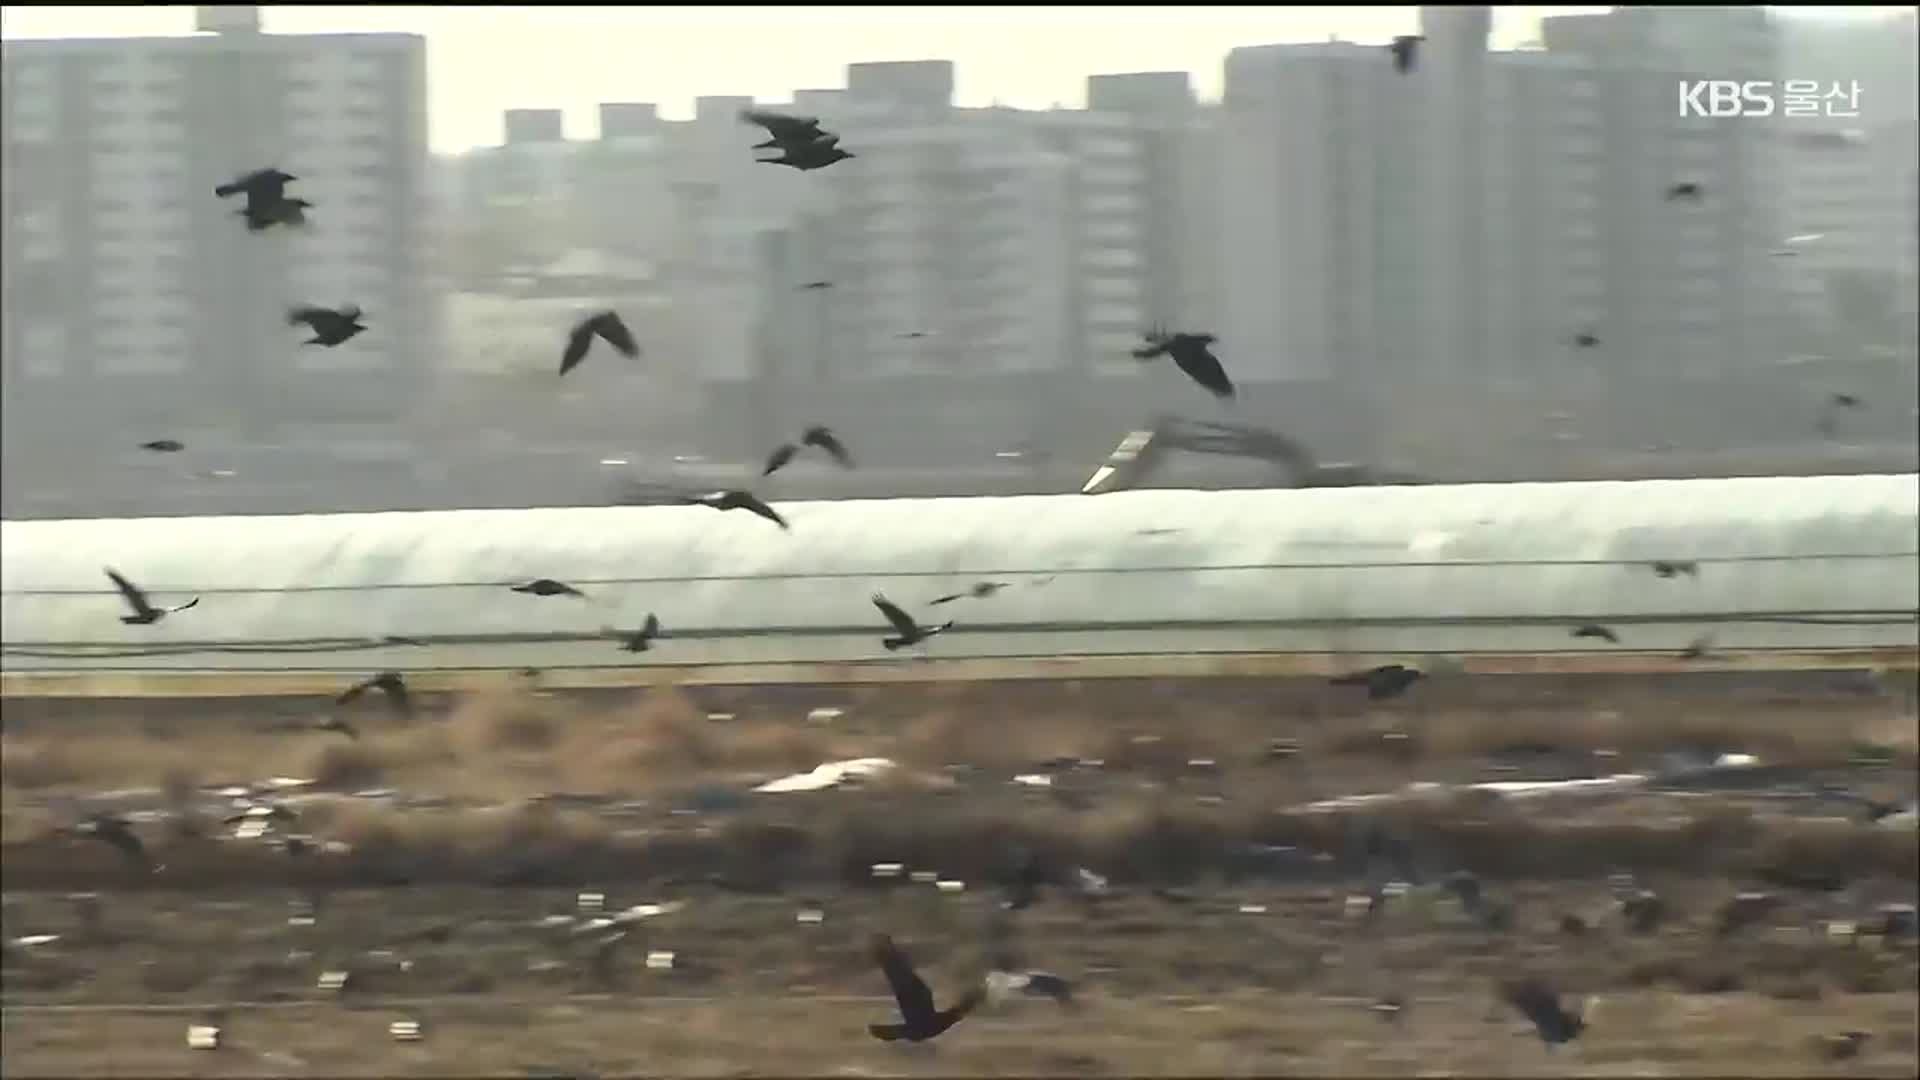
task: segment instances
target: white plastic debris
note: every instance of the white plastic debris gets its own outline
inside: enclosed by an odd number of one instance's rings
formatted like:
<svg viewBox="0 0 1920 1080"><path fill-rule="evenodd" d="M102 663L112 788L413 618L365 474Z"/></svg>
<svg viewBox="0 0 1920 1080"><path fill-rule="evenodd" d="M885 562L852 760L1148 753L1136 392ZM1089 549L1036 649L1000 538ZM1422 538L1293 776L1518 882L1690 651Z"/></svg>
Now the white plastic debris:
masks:
<svg viewBox="0 0 1920 1080"><path fill-rule="evenodd" d="M208 1025L189 1025L187 1032L187 1044L191 1049L210 1050L218 1048L221 1030L218 1026Z"/></svg>
<svg viewBox="0 0 1920 1080"><path fill-rule="evenodd" d="M317 981L317 987L324 991L338 992L345 988L350 979L350 972L342 970L332 970L321 973Z"/></svg>
<svg viewBox="0 0 1920 1080"><path fill-rule="evenodd" d="M736 714L729 712L710 712L705 715L705 719L711 723L724 723L729 722L735 719Z"/></svg>
<svg viewBox="0 0 1920 1080"><path fill-rule="evenodd" d="M1371 908L1373 904L1373 897L1362 894L1351 894L1345 898L1343 908L1344 915L1353 918L1365 915Z"/></svg>
<svg viewBox="0 0 1920 1080"><path fill-rule="evenodd" d="M416 1021L404 1020L390 1022L388 1029L390 1036L397 1041L419 1041L422 1036L421 1025Z"/></svg>
<svg viewBox="0 0 1920 1080"><path fill-rule="evenodd" d="M910 880L916 884L930 884L935 883L938 879L938 875L936 871L923 870L910 872Z"/></svg>
<svg viewBox="0 0 1920 1080"><path fill-rule="evenodd" d="M808 722L823 723L837 720L845 714L842 709L831 707L823 707L811 709L807 715Z"/></svg>
<svg viewBox="0 0 1920 1080"><path fill-rule="evenodd" d="M871 868L871 876L876 879L895 879L901 876L904 870L904 865L899 863L874 863Z"/></svg>
<svg viewBox="0 0 1920 1080"><path fill-rule="evenodd" d="M287 790L307 787L312 785L316 782L311 779L280 777L273 777L264 782L266 787L275 790Z"/></svg>
<svg viewBox="0 0 1920 1080"><path fill-rule="evenodd" d="M824 912L819 909L810 908L802 909L796 913L796 922L803 924L816 925L824 922Z"/></svg>
<svg viewBox="0 0 1920 1080"><path fill-rule="evenodd" d="M1262 915L1267 913L1268 909L1265 904L1241 904L1238 909L1241 914L1254 915Z"/></svg>
<svg viewBox="0 0 1920 1080"><path fill-rule="evenodd" d="M1052 787L1053 779L1050 775L1038 774L1022 774L1013 777L1013 784L1034 787Z"/></svg>
<svg viewBox="0 0 1920 1080"><path fill-rule="evenodd" d="M849 780L877 776L893 769L896 763L887 758L860 758L822 764L809 772L795 774L764 783L752 790L757 793L780 793L823 790L835 787Z"/></svg>
<svg viewBox="0 0 1920 1080"><path fill-rule="evenodd" d="M675 965L675 953L671 951L650 951L646 958L646 967L651 970L671 970Z"/></svg>
<svg viewBox="0 0 1920 1080"><path fill-rule="evenodd" d="M581 911L601 911L605 902L604 894L597 892L582 892L577 895L576 902L577 908Z"/></svg>
<svg viewBox="0 0 1920 1080"><path fill-rule="evenodd" d="M257 839L265 834L268 827L266 819L262 818L249 818L238 825L235 830L234 835L236 839L243 840Z"/></svg>
<svg viewBox="0 0 1920 1080"><path fill-rule="evenodd" d="M936 886L941 892L951 894L962 893L965 889L965 882L958 880L945 879L936 881Z"/></svg>
<svg viewBox="0 0 1920 1080"><path fill-rule="evenodd" d="M1850 939L1856 936L1857 926L1853 921L1841 920L1833 920L1826 923L1826 932L1829 937L1835 939Z"/></svg>
<svg viewBox="0 0 1920 1080"><path fill-rule="evenodd" d="M31 948L56 942L60 939L60 935L54 934L38 934L25 936L14 939L14 945L26 948Z"/></svg>

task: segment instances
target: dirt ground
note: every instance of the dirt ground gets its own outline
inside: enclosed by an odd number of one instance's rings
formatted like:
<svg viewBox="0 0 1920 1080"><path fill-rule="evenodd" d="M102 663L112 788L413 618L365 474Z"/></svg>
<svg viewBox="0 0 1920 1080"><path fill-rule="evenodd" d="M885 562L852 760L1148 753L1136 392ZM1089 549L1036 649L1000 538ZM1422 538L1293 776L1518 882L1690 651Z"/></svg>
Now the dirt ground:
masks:
<svg viewBox="0 0 1920 1080"><path fill-rule="evenodd" d="M0 754L4 828L4 1072L10 1076L819 1075L1914 1075L1920 964L1912 937L1874 932L1876 911L1917 894L1913 831L1866 821L1855 804L1806 796L1826 784L1901 803L1915 796L1915 731L1897 701L1850 677L1783 685L1503 684L1369 704L1306 685L936 687L791 694L653 691L636 701L521 697L432 702L411 722L355 710L360 740L306 730L314 704L8 713ZM1078 1007L1036 998L997 999L930 1046L879 1044L863 1030L892 1009L863 943L882 930L906 946L944 1003L1003 956L1071 979ZM1678 751L1753 754L1767 770L1745 783L1568 799L1425 792L1406 805L1305 809L1311 800L1430 782L1569 778L1669 767ZM297 861L219 822L232 800L209 789L272 775L302 778L296 830L332 847ZM1016 842L1111 878L1110 894L1089 901L1054 887L1031 909L1007 916L999 885ZM1573 1003L1596 994L1582 1038L1550 1052L1495 993L1503 978L1545 977ZM751 782L862 755L897 761L889 776L851 790L743 797ZM159 872L136 871L103 845L63 829L82 808L129 807ZM1648 934L1625 926L1607 876L1625 873L1663 897L1671 916ZM1479 922L1436 882L1456 868L1477 874L1512 926ZM604 913L664 904L603 949L579 893L601 892ZM1779 901L1755 926L1721 934L1717 914L1735 892L1758 888ZM1354 857L1356 830L1383 829L1415 854L1408 860ZM955 892L922 881L874 882L869 865L886 859L965 883ZM1347 902L1384 878L1417 878L1369 921ZM1828 1036L1869 1032L1857 1056L1830 1061ZM188 1049L188 1024L219 1023L220 1049ZM396 1020L421 1024L417 1043L389 1037ZM328 971L348 972L343 990L318 985Z"/></svg>

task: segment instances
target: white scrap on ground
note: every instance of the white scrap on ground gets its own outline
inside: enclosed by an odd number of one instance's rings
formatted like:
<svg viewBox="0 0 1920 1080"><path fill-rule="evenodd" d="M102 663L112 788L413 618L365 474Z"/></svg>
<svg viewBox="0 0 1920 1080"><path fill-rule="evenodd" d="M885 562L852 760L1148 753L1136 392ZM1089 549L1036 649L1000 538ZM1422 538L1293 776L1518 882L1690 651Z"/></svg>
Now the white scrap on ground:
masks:
<svg viewBox="0 0 1920 1080"><path fill-rule="evenodd" d="M764 783L752 790L757 793L779 793L824 790L838 786L850 779L862 779L880 775L894 768L896 763L887 758L860 758L822 764L809 772L795 774Z"/></svg>

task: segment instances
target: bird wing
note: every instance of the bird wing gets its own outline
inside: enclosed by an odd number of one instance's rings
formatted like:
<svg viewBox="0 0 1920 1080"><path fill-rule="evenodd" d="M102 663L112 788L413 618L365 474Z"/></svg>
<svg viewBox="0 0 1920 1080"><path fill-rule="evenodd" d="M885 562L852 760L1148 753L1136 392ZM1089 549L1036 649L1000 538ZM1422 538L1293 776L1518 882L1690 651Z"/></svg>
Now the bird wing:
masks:
<svg viewBox="0 0 1920 1080"><path fill-rule="evenodd" d="M774 138L782 140L805 136L819 130L818 118L789 116L783 114L747 109L740 114L742 121L764 127Z"/></svg>
<svg viewBox="0 0 1920 1080"><path fill-rule="evenodd" d="M289 325L300 325L304 324L318 330L321 322L334 314L325 309L308 306L291 308L287 316Z"/></svg>
<svg viewBox="0 0 1920 1080"><path fill-rule="evenodd" d="M853 463L849 453L829 428L816 426L805 431L802 441L825 451L844 467L852 467Z"/></svg>
<svg viewBox="0 0 1920 1080"><path fill-rule="evenodd" d="M180 612L196 606L200 601L200 597L196 597L184 603L176 605L165 610L168 614Z"/></svg>
<svg viewBox="0 0 1920 1080"><path fill-rule="evenodd" d="M640 350L628 327L616 313L610 311L597 316L592 322L593 329L621 354L630 358L637 357Z"/></svg>
<svg viewBox="0 0 1920 1080"><path fill-rule="evenodd" d="M785 519L766 503L749 493L742 492L737 494L737 505L780 526L783 530L789 527Z"/></svg>
<svg viewBox="0 0 1920 1080"><path fill-rule="evenodd" d="M576 326L570 333L563 356L559 374L564 376L584 359L590 347L595 332L591 321Z"/></svg>
<svg viewBox="0 0 1920 1080"><path fill-rule="evenodd" d="M144 592L130 581L112 568L105 568L105 572L114 583L117 589L136 613L143 615L150 614L155 611Z"/></svg>
<svg viewBox="0 0 1920 1080"><path fill-rule="evenodd" d="M908 957L887 936L877 936L873 944L873 953L887 979L902 1017L909 1027L920 1027L931 1023L936 1012L931 990L914 970Z"/></svg>
<svg viewBox="0 0 1920 1080"><path fill-rule="evenodd" d="M1376 668L1333 677L1329 682L1333 685L1366 685L1384 669Z"/></svg>
<svg viewBox="0 0 1920 1080"><path fill-rule="evenodd" d="M401 677L394 673L387 673L377 678L377 685L387 696L394 709L399 713L406 714L411 712L411 703L409 691Z"/></svg>
<svg viewBox="0 0 1920 1080"><path fill-rule="evenodd" d="M1213 355L1204 342L1194 341L1185 347L1173 350L1176 365L1197 383L1220 398L1233 398L1236 390L1217 357Z"/></svg>
<svg viewBox="0 0 1920 1080"><path fill-rule="evenodd" d="M642 628L642 633L649 638L656 636L660 631L660 624L655 614L649 613Z"/></svg>
<svg viewBox="0 0 1920 1080"><path fill-rule="evenodd" d="M930 605L939 605L951 602L960 599L964 598L969 594L963 593L951 594L940 597L931 601Z"/></svg>
<svg viewBox="0 0 1920 1080"><path fill-rule="evenodd" d="M763 476L770 475L788 463L797 452L797 448L791 443L781 445L770 454L763 470Z"/></svg>
<svg viewBox="0 0 1920 1080"><path fill-rule="evenodd" d="M958 1022L984 1002L988 995L988 989L983 982L969 988L954 1005L940 1013L949 1027Z"/></svg>
<svg viewBox="0 0 1920 1080"><path fill-rule="evenodd" d="M340 694L336 699L336 704L346 704L358 698L375 685L378 677L373 677L361 681L351 686Z"/></svg>
<svg viewBox="0 0 1920 1080"><path fill-rule="evenodd" d="M1543 984L1533 979L1506 984L1502 989L1502 998L1542 1029L1557 1022L1560 1013L1557 996Z"/></svg>
<svg viewBox="0 0 1920 1080"><path fill-rule="evenodd" d="M918 632L919 626L909 614L885 598L883 594L875 593L871 600L898 632L904 636L912 636Z"/></svg>

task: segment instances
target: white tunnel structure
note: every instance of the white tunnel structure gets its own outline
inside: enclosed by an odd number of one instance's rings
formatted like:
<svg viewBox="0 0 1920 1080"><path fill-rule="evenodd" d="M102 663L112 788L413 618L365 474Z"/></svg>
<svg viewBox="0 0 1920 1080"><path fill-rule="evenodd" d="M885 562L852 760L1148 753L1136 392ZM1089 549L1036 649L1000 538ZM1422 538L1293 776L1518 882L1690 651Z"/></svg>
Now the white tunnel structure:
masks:
<svg viewBox="0 0 1920 1080"><path fill-rule="evenodd" d="M666 670L742 672L741 681L845 679L858 670L931 671L953 663L1074 675L1075 665L1104 660L1117 673L1150 674L1215 657L1214 672L1311 671L1394 658L1531 656L1537 665L1618 669L1628 655L1669 657L1707 633L1717 655L1817 667L1819 655L1872 654L1912 667L1920 602L1920 480L1914 474L1244 491L1131 491L1112 495L777 503L792 531L746 513L695 507L632 507L292 516L7 522L0 531L0 635L10 687L91 673L230 673L570 670L646 682ZM888 627L869 599L878 591L927 622L955 619L952 631L896 653L880 645ZM200 596L199 605L148 626L124 625L106 565L140 583L161 606ZM653 612L665 630L650 652L626 653L604 631L636 628ZM513 594L507 586L541 576L579 586L588 599ZM992 598L928 603L984 580L1008 584ZM1620 644L1571 636L1586 621L1613 628ZM1657 577L1653 560L1692 560L1698 573Z"/></svg>

